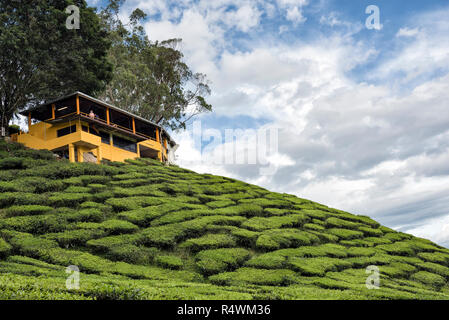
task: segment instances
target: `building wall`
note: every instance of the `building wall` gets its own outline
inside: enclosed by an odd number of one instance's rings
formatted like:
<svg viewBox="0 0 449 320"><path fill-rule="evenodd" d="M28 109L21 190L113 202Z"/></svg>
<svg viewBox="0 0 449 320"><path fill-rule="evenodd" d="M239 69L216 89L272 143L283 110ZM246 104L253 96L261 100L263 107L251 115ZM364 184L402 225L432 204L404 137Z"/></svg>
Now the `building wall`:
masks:
<svg viewBox="0 0 449 320"><path fill-rule="evenodd" d="M132 152L118 148L112 145L103 143L100 137L81 130L81 126L87 124L81 121L74 121L60 124L49 124L44 122L40 122L31 126L28 133L23 133L15 137L18 143L22 143L28 147L36 149L44 149L53 150L64 147L68 147L71 153L70 160L74 161L75 158L74 153L76 148L78 161L83 162L84 153L90 152L96 157L98 162L104 159L112 161L123 161L127 159L134 159L139 158L139 145L142 144L155 150L162 154L166 155L165 148L162 148L161 143L151 140L147 140L137 144L137 153ZM78 131L61 137L57 137L57 130L70 126L75 124Z"/></svg>

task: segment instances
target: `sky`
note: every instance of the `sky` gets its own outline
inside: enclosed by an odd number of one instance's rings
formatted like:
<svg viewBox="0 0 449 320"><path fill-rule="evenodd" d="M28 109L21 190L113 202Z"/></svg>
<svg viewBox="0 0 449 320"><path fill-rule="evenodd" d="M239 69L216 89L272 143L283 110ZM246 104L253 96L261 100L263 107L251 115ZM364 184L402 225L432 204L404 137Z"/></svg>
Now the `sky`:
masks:
<svg viewBox="0 0 449 320"><path fill-rule="evenodd" d="M183 132L174 132L173 136L178 144L177 163L196 172L223 175L259 185L272 191L289 193L356 214L367 215L392 228L430 239L449 248L449 3L444 0L375 1L321 0L126 0L120 14L124 22L135 8L140 8L149 15L143 24L151 40L183 38L181 49L191 70L207 74L212 92L208 99L213 106L213 113L202 115ZM101 7L104 2L89 0L88 4Z"/></svg>

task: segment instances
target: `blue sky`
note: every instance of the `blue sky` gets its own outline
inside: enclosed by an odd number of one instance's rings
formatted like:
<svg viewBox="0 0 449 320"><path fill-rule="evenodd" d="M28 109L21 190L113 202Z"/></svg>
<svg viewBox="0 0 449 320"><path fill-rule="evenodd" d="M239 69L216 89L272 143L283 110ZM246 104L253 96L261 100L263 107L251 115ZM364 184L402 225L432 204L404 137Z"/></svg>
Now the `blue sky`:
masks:
<svg viewBox="0 0 449 320"><path fill-rule="evenodd" d="M431 239L449 247L449 96L449 3L441 0L420 1L286 0L127 0L121 12L124 22L134 8L141 8L149 15L144 25L151 40L161 40L178 37L183 39L182 49L186 61L194 71L207 74L211 82L212 94L209 98L215 112L200 117L201 124L200 141L195 136L191 125L186 132L173 133L179 145L178 163L193 170L229 176L263 186L273 191L290 193L354 213L368 215L391 227ZM259 154L261 143L248 144L245 135L239 135L236 146L229 150L229 142L211 139L225 136L225 130L247 129L249 134L276 130L276 148L261 161L235 164L221 161L223 154L236 153ZM368 16L365 11L369 5L378 6L380 14L380 30L366 29L365 22ZM102 1L87 1L92 5L101 5ZM269 165L270 171L260 170Z"/></svg>

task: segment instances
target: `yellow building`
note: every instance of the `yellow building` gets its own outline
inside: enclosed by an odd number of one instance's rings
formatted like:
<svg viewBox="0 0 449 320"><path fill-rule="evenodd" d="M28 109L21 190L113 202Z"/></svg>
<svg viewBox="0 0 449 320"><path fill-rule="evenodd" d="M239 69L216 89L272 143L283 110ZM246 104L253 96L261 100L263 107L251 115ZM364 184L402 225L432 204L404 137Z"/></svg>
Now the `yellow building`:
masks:
<svg viewBox="0 0 449 320"><path fill-rule="evenodd" d="M117 161L123 161L127 159L144 158L158 159L163 162L168 161L172 150L176 149L176 144L170 137L168 133L155 123L98 100L80 92L70 95L21 112L24 116L28 117L28 133L23 132L11 136L12 140L23 144L28 147L36 149L47 149L73 162L98 162L102 160Z"/></svg>

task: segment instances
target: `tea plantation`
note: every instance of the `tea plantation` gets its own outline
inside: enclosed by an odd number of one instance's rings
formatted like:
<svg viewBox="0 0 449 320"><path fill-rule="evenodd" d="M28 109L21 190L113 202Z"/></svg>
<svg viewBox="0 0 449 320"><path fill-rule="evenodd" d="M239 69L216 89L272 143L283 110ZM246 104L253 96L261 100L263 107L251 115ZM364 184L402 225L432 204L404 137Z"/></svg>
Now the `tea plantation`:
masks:
<svg viewBox="0 0 449 320"><path fill-rule="evenodd" d="M354 215L290 195L270 192L262 188L224 177L196 173L174 166L168 167L151 160L131 160L126 163L105 163L101 165L69 162L55 159L51 152L26 149L20 145L0 141L0 299L449 299L449 250L426 240L392 230L365 216ZM79 289L66 289L67 269L72 264L80 269ZM365 283L369 275L365 268L375 265L380 270L380 288L368 289Z"/></svg>

